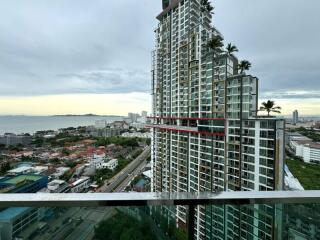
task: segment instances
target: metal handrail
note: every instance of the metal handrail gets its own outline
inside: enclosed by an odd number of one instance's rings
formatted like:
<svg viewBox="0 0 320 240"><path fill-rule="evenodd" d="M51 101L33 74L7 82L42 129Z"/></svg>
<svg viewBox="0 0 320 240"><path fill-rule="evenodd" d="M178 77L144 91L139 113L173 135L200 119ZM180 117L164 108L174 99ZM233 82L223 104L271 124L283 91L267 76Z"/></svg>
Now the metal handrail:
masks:
<svg viewBox="0 0 320 240"><path fill-rule="evenodd" d="M242 192L230 192L208 193L71 193L51 194L45 193L23 194L0 194L0 208L11 207L50 207L95 206L136 206L165 205L169 206L176 205L184 205L188 206L203 205L218 205L229 204L234 205L257 204L278 204L276 203L291 204L320 203L320 191L270 191L266 192L250 191L244 191Z"/></svg>

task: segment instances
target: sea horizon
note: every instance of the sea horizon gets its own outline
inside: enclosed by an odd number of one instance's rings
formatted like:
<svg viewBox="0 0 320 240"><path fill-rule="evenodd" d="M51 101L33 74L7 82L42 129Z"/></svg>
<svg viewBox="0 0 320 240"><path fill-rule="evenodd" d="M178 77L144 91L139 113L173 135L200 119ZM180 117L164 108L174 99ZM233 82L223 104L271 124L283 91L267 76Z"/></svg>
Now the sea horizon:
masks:
<svg viewBox="0 0 320 240"><path fill-rule="evenodd" d="M123 115L118 115L108 114L104 115L96 114L87 113L89 114L52 114L48 115L40 114L42 115L30 114L0 114L0 117L17 117L21 116L32 117L48 117L63 116L67 116L65 117L72 116L78 116L95 117L127 117Z"/></svg>
<svg viewBox="0 0 320 240"><path fill-rule="evenodd" d="M105 115L107 116L99 115L94 116L82 115L76 115L72 116L64 115L33 116L27 115L0 115L0 135L5 133L24 134L28 133L33 134L38 131L43 131L52 130L56 131L62 128L74 127L85 126L89 126L94 125L96 121L101 120L111 121L122 120L124 116L115 116Z"/></svg>

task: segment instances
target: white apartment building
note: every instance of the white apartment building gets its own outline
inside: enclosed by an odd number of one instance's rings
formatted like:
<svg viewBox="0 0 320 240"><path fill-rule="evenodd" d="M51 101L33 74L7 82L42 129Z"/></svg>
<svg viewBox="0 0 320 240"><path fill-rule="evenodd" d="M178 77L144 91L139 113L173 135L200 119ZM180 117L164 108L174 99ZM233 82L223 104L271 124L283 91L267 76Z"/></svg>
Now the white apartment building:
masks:
<svg viewBox="0 0 320 240"><path fill-rule="evenodd" d="M81 178L70 184L70 189L71 193L80 193L89 188L90 184L90 178L88 177L81 177Z"/></svg>
<svg viewBox="0 0 320 240"><path fill-rule="evenodd" d="M114 170L115 170L118 165L118 160L116 159L112 159L107 162L103 164L104 168L107 168L113 171Z"/></svg>
<svg viewBox="0 0 320 240"><path fill-rule="evenodd" d="M152 130L152 191L159 192L241 191L259 190L264 191L279 190L283 189L284 141L284 120L273 118L262 118L257 116L258 90L258 79L253 76L238 72L238 60L236 56L226 53L223 49L209 50L208 41L213 38L223 38L220 32L212 26L212 15L203 5L203 0L163 0L163 11L158 15L159 25L155 31L156 41L152 65L152 122L150 126ZM241 209L230 206L217 206L205 207L199 206L196 210L195 239L272 239L277 233L277 229L273 222L278 217L272 206L256 206L252 209ZM178 226L186 225L186 207L180 206L173 210L164 210L164 214L174 216ZM253 217L266 215L264 220ZM249 213L255 216L243 217Z"/></svg>
<svg viewBox="0 0 320 240"><path fill-rule="evenodd" d="M46 192L53 193L64 193L68 191L69 191L69 185L66 181L57 179L54 180L48 183L47 190Z"/></svg>
<svg viewBox="0 0 320 240"><path fill-rule="evenodd" d="M56 167L56 172L52 174L52 177L56 178L60 178L62 176L71 169L68 167L58 167L57 169Z"/></svg>
<svg viewBox="0 0 320 240"><path fill-rule="evenodd" d="M93 165L96 170L105 169L107 168L113 171L118 165L118 161L117 159L113 159L107 160L105 156L106 155L93 155L93 156L90 162L90 165Z"/></svg>
<svg viewBox="0 0 320 240"><path fill-rule="evenodd" d="M304 162L309 163L315 163L320 164L320 143L316 143L310 140L291 140L290 143L290 147L295 151L295 155L302 158Z"/></svg>

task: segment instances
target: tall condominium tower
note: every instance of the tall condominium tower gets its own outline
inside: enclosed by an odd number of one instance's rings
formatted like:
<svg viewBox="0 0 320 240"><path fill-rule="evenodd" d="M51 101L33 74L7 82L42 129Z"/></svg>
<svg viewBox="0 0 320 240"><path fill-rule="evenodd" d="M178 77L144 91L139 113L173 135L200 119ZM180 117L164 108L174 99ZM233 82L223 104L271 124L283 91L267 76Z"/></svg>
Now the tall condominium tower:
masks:
<svg viewBox="0 0 320 240"><path fill-rule="evenodd" d="M156 192L245 191L257 190L264 191L281 190L283 186L284 134L284 120L257 116L258 88L258 78L238 71L238 60L236 56L223 50L219 44L214 48L214 42L224 39L222 35L212 24L211 6L206 0L163 0L163 10L158 16L159 24L155 31L156 39L156 46L153 52L152 87L153 102L152 131L152 190ZM272 239L277 233L277 227L273 224L277 214L273 207L263 205L250 208L227 206L198 207L196 211L195 233L197 239ZM186 209L182 206L171 212L179 226L186 224Z"/></svg>
<svg viewBox="0 0 320 240"><path fill-rule="evenodd" d="M298 110L295 110L293 113L293 119L292 120L293 124L297 124L299 121L299 115Z"/></svg>

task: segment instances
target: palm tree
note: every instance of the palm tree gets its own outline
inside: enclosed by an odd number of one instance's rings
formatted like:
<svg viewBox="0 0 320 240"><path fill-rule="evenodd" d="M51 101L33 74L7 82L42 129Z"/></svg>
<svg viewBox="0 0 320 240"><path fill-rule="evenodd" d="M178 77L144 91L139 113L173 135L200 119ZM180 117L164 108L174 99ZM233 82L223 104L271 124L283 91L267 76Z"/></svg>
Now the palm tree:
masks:
<svg viewBox="0 0 320 240"><path fill-rule="evenodd" d="M211 12L215 9L214 8L209 1L210 0L202 0L201 3L202 7L202 11L208 10L207 11L213 14L213 12Z"/></svg>
<svg viewBox="0 0 320 240"><path fill-rule="evenodd" d="M221 50L221 49L223 46L222 38L219 36L215 36L213 37L209 40L207 44L208 48L215 52Z"/></svg>
<svg viewBox="0 0 320 240"><path fill-rule="evenodd" d="M238 68L239 69L241 74L244 73L245 70L249 70L251 67L252 66L250 62L246 60L243 60L239 63Z"/></svg>
<svg viewBox="0 0 320 240"><path fill-rule="evenodd" d="M214 7L210 5L212 4L209 3L206 8L209 13L214 14L213 9L214 11Z"/></svg>
<svg viewBox="0 0 320 240"><path fill-rule="evenodd" d="M281 113L281 107L279 106L275 106L275 102L270 100L266 101L268 102L263 102L261 108L260 106L260 111L267 111L268 115L269 116L270 116L270 112Z"/></svg>
<svg viewBox="0 0 320 240"><path fill-rule="evenodd" d="M230 43L229 43L226 48L227 53L230 55L235 52L238 52L238 48L234 45Z"/></svg>

